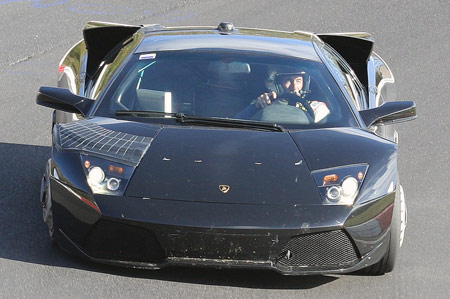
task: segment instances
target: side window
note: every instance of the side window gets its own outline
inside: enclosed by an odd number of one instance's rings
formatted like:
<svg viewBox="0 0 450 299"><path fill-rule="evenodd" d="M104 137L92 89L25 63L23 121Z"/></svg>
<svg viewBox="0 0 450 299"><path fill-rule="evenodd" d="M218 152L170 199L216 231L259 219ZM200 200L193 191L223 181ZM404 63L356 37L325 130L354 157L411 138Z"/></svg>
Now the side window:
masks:
<svg viewBox="0 0 450 299"><path fill-rule="evenodd" d="M321 50L322 54L334 76L339 82L343 87L352 100L357 110L362 110L367 109L366 104L364 89L351 68L339 55L335 50L330 47L326 45L317 47Z"/></svg>

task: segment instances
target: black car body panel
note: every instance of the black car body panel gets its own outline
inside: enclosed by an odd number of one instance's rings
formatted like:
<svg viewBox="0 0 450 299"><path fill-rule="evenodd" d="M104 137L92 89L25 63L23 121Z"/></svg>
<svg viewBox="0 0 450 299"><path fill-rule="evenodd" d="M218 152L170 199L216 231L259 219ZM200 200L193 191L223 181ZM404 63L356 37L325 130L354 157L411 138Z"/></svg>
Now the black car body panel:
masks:
<svg viewBox="0 0 450 299"><path fill-rule="evenodd" d="M67 250L103 262L147 268L156 268L182 263L222 265L227 260L239 267L253 266L273 268L285 274L336 273L349 271L380 246L387 237L395 193L377 198L366 204L358 203L355 207L341 206L323 206L311 177L309 168L333 167L336 157L329 153L323 161L318 159L320 144L335 135L328 132L341 131L337 136L337 146L351 143L344 137L358 139L352 143L361 146L347 149L344 156L355 157L357 152L366 148L365 142L380 146L379 153L383 147L390 147L393 154L397 147L389 142L375 143L379 138L372 134L343 129L282 133L228 130L213 128L157 128L149 124L114 122L102 125L110 128L155 137L137 169L124 197L114 197L103 195L91 195L83 172L78 153L53 150L53 166L59 179L51 178L52 196L54 200L55 225L61 230L56 236L70 240ZM317 267L313 265L292 265L280 262L291 238L326 234L331 232L341 235L336 239L354 250L354 258ZM377 168L369 152L355 160L343 161L352 164L363 162L371 163L371 171ZM134 240L131 232L136 230L152 236L153 242L142 242L140 232ZM220 178L232 186L229 194L223 194L219 188ZM266 182L250 181L253 173L270 177ZM364 187L380 173L385 173L383 169L372 175L367 175ZM265 147L259 143L268 135L274 140ZM140 255L147 256L147 261L139 259ZM327 251L323 253L323 259L331 253ZM106 120L96 119L101 125ZM260 153L249 149L260 148ZM307 146L297 146L294 141ZM249 191L243 186L253 186ZM233 196L233 191L243 197ZM156 246L158 250L146 251ZM264 172L264 163L269 171ZM351 236L350 241L342 237ZM334 250L344 250L338 246Z"/></svg>
<svg viewBox="0 0 450 299"><path fill-rule="evenodd" d="M317 54L311 46L311 41L300 35L293 35L296 39L291 39L260 36L249 36L233 35L223 36L210 31L209 35L202 31L198 32L193 31L188 35L183 36L171 35L170 33L158 34L152 34L142 42L140 46L137 48L135 53L158 52L158 51L199 50L205 49L212 50L217 49L221 51L248 51L258 53L270 53L273 55L296 57L313 61L319 61Z"/></svg>
<svg viewBox="0 0 450 299"><path fill-rule="evenodd" d="M396 133L390 125L381 125L392 118L381 105L391 99L394 77L383 60L371 51L373 42L367 34L320 34L239 28L224 24L218 27L167 28L159 25L137 26L92 22L84 30L85 39L74 46L62 60L58 86L68 88L76 97L56 89L42 89L37 99L38 104L67 111L82 111L82 116L59 111L54 114L52 152L42 184L41 197L50 234L64 250L97 262L130 267L155 269L173 265L193 265L221 267L266 268L291 275L353 272L365 268L380 274L392 270L392 264L385 261L398 243L394 237L404 232L400 216L407 213L400 208L404 202L398 177ZM341 96L346 105L328 107L335 110L349 109L350 122L341 125L308 117L309 123L297 125L264 123L252 120L189 115L171 110L172 98L165 90L147 88L146 93L162 100L165 111L134 111L121 102L122 93L117 101L122 108L103 115L97 112L102 101L113 101L113 91L122 82L134 82L123 74L130 71L129 64L148 60L136 80L138 90L146 68L154 64L159 53L209 53L246 53L296 59L322 64L323 56L315 46L326 41L348 61L341 62L345 68L355 67L356 74L348 68L348 79L363 95L358 99L340 82L337 74L325 64L338 94L328 87L328 96ZM228 76L237 74L243 78L256 66L241 60L230 68L230 55L224 55L222 64L214 64ZM368 109L380 121L367 128L357 109ZM404 106L415 118L415 104L404 102ZM189 70L203 78L200 70L188 65ZM402 113L394 114L394 118L406 118ZM99 42L105 36L109 36L107 43ZM399 112L394 104L389 111ZM333 190L341 192L334 198ZM304 107L297 101L296 108Z"/></svg>
<svg viewBox="0 0 450 299"><path fill-rule="evenodd" d="M370 165L369 169L366 175L364 183L361 188L356 204L365 202L381 196L386 193L391 182L397 183L397 145L368 132L347 128L341 128L339 129L307 130L299 132L292 132L291 134L298 144L311 170L325 169L343 165L361 164L362 163Z"/></svg>
<svg viewBox="0 0 450 299"><path fill-rule="evenodd" d="M128 196L196 201L256 204L294 204L298 203L317 204L321 203L309 170L306 165L302 163L303 157L288 133L260 132L256 131L191 128L163 128L153 142L137 169L126 192ZM219 190L219 185L228 185L232 188L225 194Z"/></svg>
<svg viewBox="0 0 450 299"><path fill-rule="evenodd" d="M313 272L327 273L353 271L354 267L370 256L381 249L385 251L395 193L354 209L347 207L308 205L285 206L281 205L255 205L158 200L127 197L110 199L106 196L97 196L96 200L102 215L84 203L78 200L79 206L67 207L70 197L66 194L61 211L61 217L54 219L60 228L59 237L67 238L73 244L64 249L105 262L147 268L159 268L175 263L177 257L193 264L206 265L215 263L222 266L243 266L257 265L274 268L285 274L309 274ZM303 255L303 263L285 268L281 261L290 240L303 236L320 239L307 243L315 248L313 253L307 245L303 245L305 251L311 255ZM354 258L347 260L330 260L328 255L333 254L338 256L352 250ZM330 233L339 235L336 240L337 244L333 244L333 240L327 240ZM311 262L315 256L317 264L323 260L329 262L319 266ZM319 244L324 247L325 251L318 249ZM148 236L152 236L153 242L148 241ZM60 208L57 203L55 211Z"/></svg>

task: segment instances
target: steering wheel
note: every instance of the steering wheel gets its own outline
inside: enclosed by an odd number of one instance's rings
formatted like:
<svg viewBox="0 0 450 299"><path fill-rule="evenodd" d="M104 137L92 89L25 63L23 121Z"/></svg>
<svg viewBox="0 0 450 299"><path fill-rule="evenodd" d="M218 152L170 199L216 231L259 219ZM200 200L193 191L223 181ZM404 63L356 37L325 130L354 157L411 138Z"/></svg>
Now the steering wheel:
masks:
<svg viewBox="0 0 450 299"><path fill-rule="evenodd" d="M263 108L253 115L251 119L256 120L273 123L282 123L305 124L309 124L314 122L311 116L308 112L296 107L293 105L289 105L287 101L278 100L273 102L274 103Z"/></svg>

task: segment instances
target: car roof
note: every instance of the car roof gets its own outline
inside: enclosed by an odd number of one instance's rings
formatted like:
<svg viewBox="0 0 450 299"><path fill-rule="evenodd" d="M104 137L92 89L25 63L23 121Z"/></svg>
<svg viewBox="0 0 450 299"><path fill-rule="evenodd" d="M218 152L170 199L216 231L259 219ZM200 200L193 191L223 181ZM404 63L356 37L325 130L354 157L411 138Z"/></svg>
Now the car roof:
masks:
<svg viewBox="0 0 450 299"><path fill-rule="evenodd" d="M321 61L314 48L312 41L313 34L304 32L291 32L245 28L237 28L229 32L223 32L214 27L160 27L156 29L150 26L144 27L145 37L134 53L143 53L163 51L177 51L186 50L190 51L197 50L243 51L266 54L295 57L319 62Z"/></svg>

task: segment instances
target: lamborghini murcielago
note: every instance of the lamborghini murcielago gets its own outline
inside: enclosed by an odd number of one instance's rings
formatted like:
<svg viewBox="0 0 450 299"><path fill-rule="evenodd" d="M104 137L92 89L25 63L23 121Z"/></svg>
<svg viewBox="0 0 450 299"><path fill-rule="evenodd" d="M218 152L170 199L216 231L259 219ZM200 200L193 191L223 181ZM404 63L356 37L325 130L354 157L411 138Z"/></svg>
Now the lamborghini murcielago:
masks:
<svg viewBox="0 0 450 299"><path fill-rule="evenodd" d="M49 229L50 238L66 251L97 262L130 267L156 269L172 265L190 265L219 267L266 268L285 274L347 273L360 270L369 274L383 274L393 269L395 258L403 241L406 224L406 207L397 167L397 134L391 124L416 118L415 102L395 100L395 78L382 58L372 51L373 39L369 33L311 33L300 31L291 32L234 27L230 22L215 27L166 27L159 25L136 26L90 21L83 30L83 39L71 48L59 63L58 87L41 87L36 100L37 104L55 109L52 124L52 150L41 185L43 217Z"/></svg>

